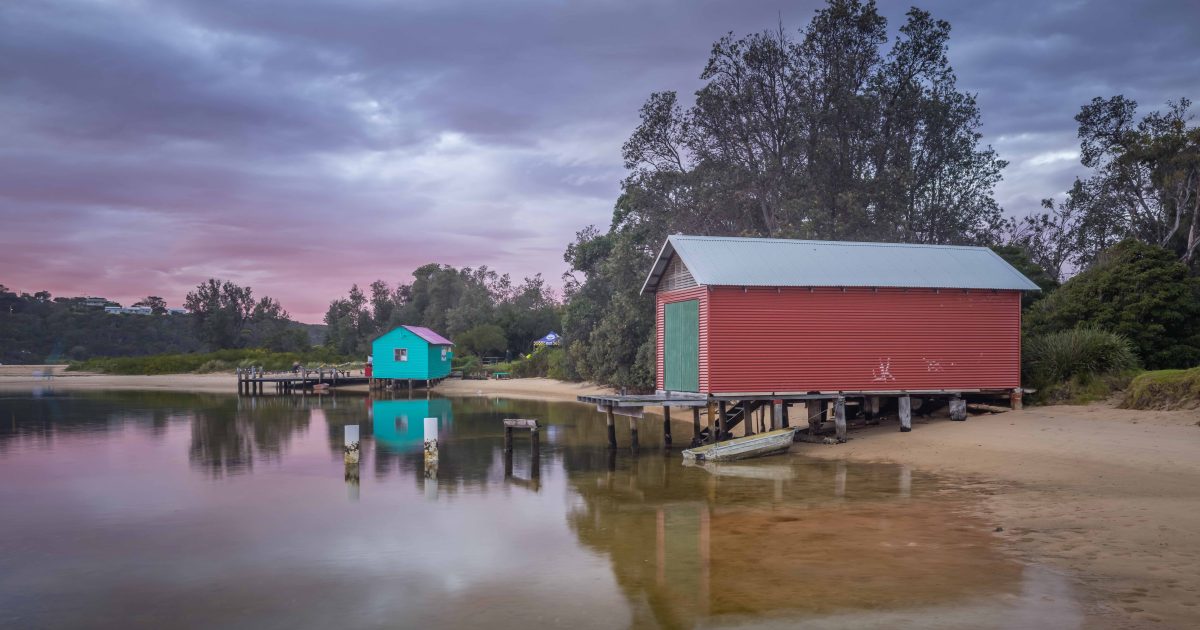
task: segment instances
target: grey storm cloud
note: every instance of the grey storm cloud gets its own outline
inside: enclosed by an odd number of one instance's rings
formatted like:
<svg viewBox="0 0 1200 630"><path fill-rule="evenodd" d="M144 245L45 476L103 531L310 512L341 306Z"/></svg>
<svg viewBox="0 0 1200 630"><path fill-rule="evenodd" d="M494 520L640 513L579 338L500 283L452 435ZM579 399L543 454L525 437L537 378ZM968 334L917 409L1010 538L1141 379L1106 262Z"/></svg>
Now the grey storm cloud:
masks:
<svg viewBox="0 0 1200 630"><path fill-rule="evenodd" d="M487 265L519 276L542 272L553 281L564 269L561 253L578 228L607 224L623 175L619 147L637 123L637 109L652 90L693 92L713 41L728 31L742 34L774 27L802 28L820 3L723 1L557 2L143 0L7 1L0 10L0 282L25 290L102 294L126 301L153 292L177 303L189 288L211 274L236 280L279 298L300 319L317 322L327 302L354 282L401 281L419 264ZM1092 97L1124 93L1149 110L1194 91L1200 71L1200 40L1191 31L1200 20L1200 4L1192 2L938 2L918 4L953 24L950 54L962 88L979 95L986 141L1010 162L997 195L1009 214L1026 214L1044 197L1061 194L1080 173L1073 115ZM895 29L908 4L884 2L880 8Z"/></svg>

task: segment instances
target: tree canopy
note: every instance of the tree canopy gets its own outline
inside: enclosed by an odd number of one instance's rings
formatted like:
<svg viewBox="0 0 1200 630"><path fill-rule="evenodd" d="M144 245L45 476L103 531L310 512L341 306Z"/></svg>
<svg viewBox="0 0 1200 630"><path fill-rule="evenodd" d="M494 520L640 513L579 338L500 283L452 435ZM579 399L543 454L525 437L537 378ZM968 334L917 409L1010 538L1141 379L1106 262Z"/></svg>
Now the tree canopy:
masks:
<svg viewBox="0 0 1200 630"><path fill-rule="evenodd" d="M397 285L394 289L381 279L371 283L369 297L355 284L346 297L332 300L325 317L327 328L326 344L341 353L365 355L370 352L370 343L375 337L400 325L427 326L462 344L464 333L468 352L510 352L515 355L528 352L534 340L559 327L559 304L554 294L539 274L515 285L508 274L502 275L486 267L456 269L447 265L428 264L415 269L412 283Z"/></svg>
<svg viewBox="0 0 1200 630"><path fill-rule="evenodd" d="M1061 279L1073 269L1083 269L1097 261L1102 252L1128 237L1167 249L1192 269L1199 267L1197 252L1200 247L1200 126L1189 126L1191 102L1185 98L1169 103L1165 112L1155 111L1137 119L1137 103L1120 95L1105 99L1098 97L1082 108L1077 116L1081 163L1093 171L1088 177L1077 179L1061 201L1043 200L1044 211L1025 218L1016 226L1013 241L1027 248L1038 263Z"/></svg>

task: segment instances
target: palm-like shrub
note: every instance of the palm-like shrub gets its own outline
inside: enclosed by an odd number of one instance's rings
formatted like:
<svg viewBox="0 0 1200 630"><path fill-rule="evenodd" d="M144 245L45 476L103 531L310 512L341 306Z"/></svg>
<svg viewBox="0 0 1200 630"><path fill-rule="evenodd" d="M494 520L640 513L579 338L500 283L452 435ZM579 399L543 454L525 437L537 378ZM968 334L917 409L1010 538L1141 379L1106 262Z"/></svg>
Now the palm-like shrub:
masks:
<svg viewBox="0 0 1200 630"><path fill-rule="evenodd" d="M1087 382L1098 376L1117 374L1136 369L1139 363L1132 344L1126 337L1091 327L1082 327L1074 329L1028 337L1025 341L1023 351L1023 368L1026 383L1036 388L1041 388L1074 380Z"/></svg>

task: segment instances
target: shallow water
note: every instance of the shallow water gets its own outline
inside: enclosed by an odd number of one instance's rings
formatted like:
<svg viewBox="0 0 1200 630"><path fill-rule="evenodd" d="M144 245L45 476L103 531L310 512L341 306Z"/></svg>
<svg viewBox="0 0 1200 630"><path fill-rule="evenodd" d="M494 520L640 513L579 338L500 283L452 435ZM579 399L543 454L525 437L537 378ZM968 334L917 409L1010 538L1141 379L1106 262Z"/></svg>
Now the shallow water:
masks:
<svg viewBox="0 0 1200 630"><path fill-rule="evenodd" d="M1010 559L986 524L970 515L972 498L954 482L891 465L866 465L783 457L706 468L682 466L678 450L665 454L645 427L640 454L607 451L602 417L585 405L485 398L376 400L354 395L244 398L211 394L41 391L0 393L0 625L15 627L250 627L260 628L459 627L683 628L701 626L924 627L1079 628L1081 611L1063 577ZM517 434L512 462L506 466L500 419L527 416L548 424L535 471L527 435ZM440 459L434 479L426 476L421 447L422 418L440 417ZM354 468L342 463L343 426L356 424L362 431L362 462Z"/></svg>

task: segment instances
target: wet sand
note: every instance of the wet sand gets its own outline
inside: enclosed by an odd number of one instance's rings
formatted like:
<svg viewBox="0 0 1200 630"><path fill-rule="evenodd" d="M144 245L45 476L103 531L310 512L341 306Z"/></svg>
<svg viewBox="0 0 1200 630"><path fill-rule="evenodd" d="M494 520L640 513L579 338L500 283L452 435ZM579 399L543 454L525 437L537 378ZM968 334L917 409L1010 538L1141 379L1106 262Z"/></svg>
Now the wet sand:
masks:
<svg viewBox="0 0 1200 630"><path fill-rule="evenodd" d="M148 375L129 376L65 371L66 365L0 365L0 389L28 389L33 387L87 390L165 390L235 394L237 390L236 375L229 373ZM47 373L51 374L50 378L45 377Z"/></svg>
<svg viewBox="0 0 1200 630"><path fill-rule="evenodd" d="M1098 404L1086 406L1048 406L994 415L974 416L962 423L939 419L916 423L911 433L899 433L894 423L853 432L849 443L836 446L797 444L791 452L817 458L902 463L919 469L966 475L978 480L977 488L986 495L982 516L1004 531L995 534L1006 540L1021 558L1068 572L1091 598L1089 614L1120 627L1198 627L1200 619L1200 503L1200 412L1129 411Z"/></svg>
<svg viewBox="0 0 1200 630"><path fill-rule="evenodd" d="M1200 627L1200 456L1200 411L1130 411L1099 404L1079 407L1062 406L1040 407L994 415L973 416L966 422L916 420L913 433L899 434L895 421L851 432L851 442L836 446L796 444L791 453L817 458L906 464L916 469L964 475L974 480L973 489L986 495L980 518L1004 530L995 534L1005 540L1018 557L1068 574L1088 596L1088 616L1093 622L1116 627ZM237 389L233 375L116 376L58 372L52 382L33 378L35 366L0 366L0 388L57 387L77 389L167 389L232 393ZM435 391L450 396L481 396L573 401L577 395L609 391L595 386L542 379L444 381Z"/></svg>

